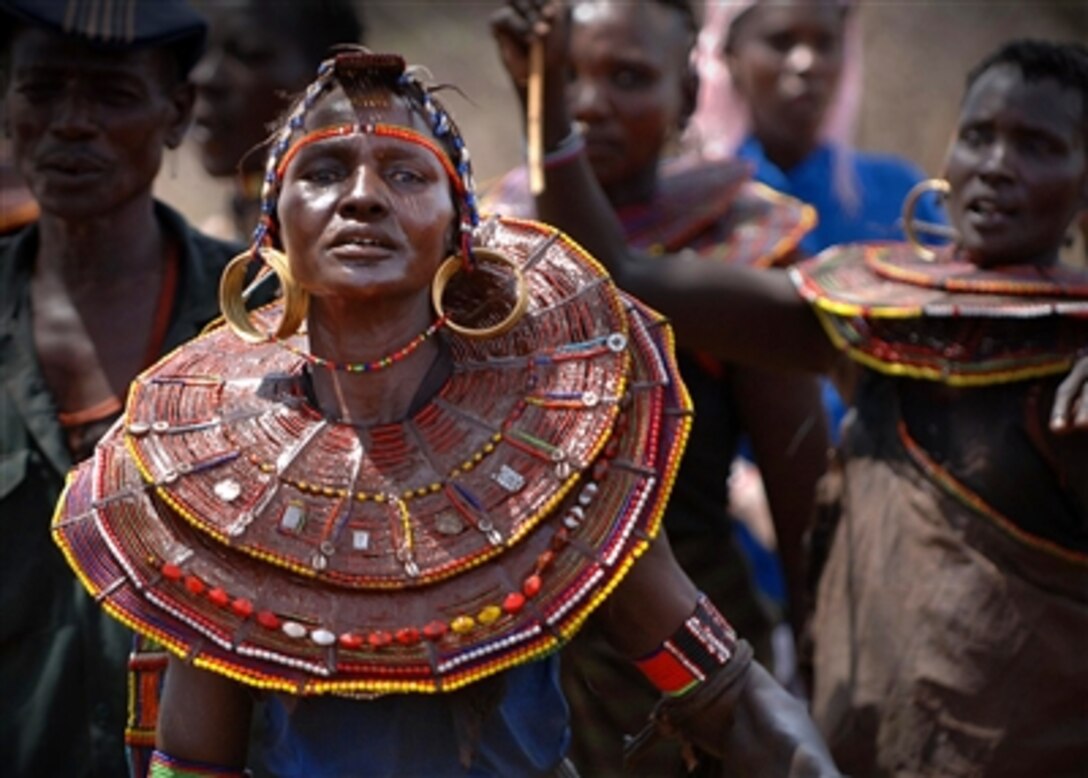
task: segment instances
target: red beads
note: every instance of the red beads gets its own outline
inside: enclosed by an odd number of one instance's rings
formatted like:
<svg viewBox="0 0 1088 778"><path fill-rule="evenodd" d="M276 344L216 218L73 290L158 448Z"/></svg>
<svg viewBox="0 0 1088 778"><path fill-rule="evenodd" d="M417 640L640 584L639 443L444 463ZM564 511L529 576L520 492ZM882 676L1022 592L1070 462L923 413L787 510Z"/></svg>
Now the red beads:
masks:
<svg viewBox="0 0 1088 778"><path fill-rule="evenodd" d="M505 598L502 605L503 611L511 615L516 614L522 610L525 604L526 600L525 596L518 592L511 592Z"/></svg>
<svg viewBox="0 0 1088 778"><path fill-rule="evenodd" d="M164 563L161 569L163 576L167 579L173 581L177 581L181 579L183 575L181 568L177 565L170 563Z"/></svg>
<svg viewBox="0 0 1088 778"><path fill-rule="evenodd" d="M538 575L534 574L527 577L522 584L522 592L526 598L531 598L536 596L540 591L542 587L542 578Z"/></svg>
<svg viewBox="0 0 1088 778"><path fill-rule="evenodd" d="M247 599L240 597L233 600L231 604L231 610L237 615L242 618L247 618L254 612L254 605Z"/></svg>
<svg viewBox="0 0 1088 778"><path fill-rule="evenodd" d="M549 550L542 553L537 557L536 564L536 571L539 573L543 573L551 566L555 559L556 555L554 551Z"/></svg>
<svg viewBox="0 0 1088 778"><path fill-rule="evenodd" d="M372 648L377 649L383 648L389 646L393 641L393 636L388 632L379 630L370 634L368 638L368 642Z"/></svg>
<svg viewBox="0 0 1088 778"><path fill-rule="evenodd" d="M210 590L207 595L209 600L218 607L223 608L227 606L230 602L230 596L221 587L217 587Z"/></svg>
<svg viewBox="0 0 1088 778"><path fill-rule="evenodd" d="M339 636L338 641L341 647L348 650L359 650L364 645L365 641L364 636L354 633L344 633Z"/></svg>
<svg viewBox="0 0 1088 778"><path fill-rule="evenodd" d="M266 610L261 610L256 617L256 621L263 627L267 629L274 630L279 629L281 625L281 621L273 612Z"/></svg>
<svg viewBox="0 0 1088 778"><path fill-rule="evenodd" d="M420 641L420 631L413 627L406 627L398 630L395 634L396 641L400 644L406 646L414 645Z"/></svg>
<svg viewBox="0 0 1088 778"><path fill-rule="evenodd" d="M433 641L437 641L444 637L448 630L448 626L445 622L439 621L432 621L425 626L423 630L423 636L428 640Z"/></svg>
<svg viewBox="0 0 1088 778"><path fill-rule="evenodd" d="M195 595L200 595L205 591L206 585L201 579L193 575L190 575L185 577L184 583L189 592Z"/></svg>

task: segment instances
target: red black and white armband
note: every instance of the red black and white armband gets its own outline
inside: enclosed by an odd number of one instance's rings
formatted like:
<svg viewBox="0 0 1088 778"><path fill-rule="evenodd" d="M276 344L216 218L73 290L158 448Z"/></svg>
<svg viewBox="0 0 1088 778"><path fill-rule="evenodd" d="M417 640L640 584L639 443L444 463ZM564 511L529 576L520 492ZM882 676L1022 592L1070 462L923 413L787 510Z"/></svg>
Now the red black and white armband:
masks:
<svg viewBox="0 0 1088 778"><path fill-rule="evenodd" d="M731 661L737 650L737 635L732 627L704 594L700 594L694 611L660 647L645 657L635 660L636 665L659 690L671 697L686 695Z"/></svg>

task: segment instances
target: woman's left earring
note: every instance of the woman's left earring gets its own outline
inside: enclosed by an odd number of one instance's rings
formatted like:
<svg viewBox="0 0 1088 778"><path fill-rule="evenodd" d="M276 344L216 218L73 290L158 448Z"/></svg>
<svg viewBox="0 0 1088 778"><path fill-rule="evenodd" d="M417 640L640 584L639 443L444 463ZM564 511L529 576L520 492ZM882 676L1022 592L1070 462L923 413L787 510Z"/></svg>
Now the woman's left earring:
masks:
<svg viewBox="0 0 1088 778"><path fill-rule="evenodd" d="M481 339L498 336L507 332L517 324L528 308L529 294L527 283L521 267L514 261L503 254L493 250L477 247L473 251L475 262L471 270L464 270L464 258L455 255L448 257L440 266L432 282L432 305L440 320L444 320L448 329L466 338ZM457 313L473 315L479 314L486 306L477 305L473 311L450 311L446 299L451 280L460 274L469 283L477 274L486 280L496 276L490 271L502 268L512 276L514 281L514 299L499 320L482 326L469 326L465 323L457 321ZM476 302L494 300L491 290L483 289L462 298Z"/></svg>
<svg viewBox="0 0 1088 778"><path fill-rule="evenodd" d="M909 243L918 257L926 261L934 261L938 253L920 241L919 233L924 232L941 235L945 237L949 236L950 229L942 225L933 225L916 221L914 215L918 202L923 195L929 192L935 192L942 201L950 191L950 185L947 180L939 178L922 180L909 191L904 199L901 217L903 231Z"/></svg>

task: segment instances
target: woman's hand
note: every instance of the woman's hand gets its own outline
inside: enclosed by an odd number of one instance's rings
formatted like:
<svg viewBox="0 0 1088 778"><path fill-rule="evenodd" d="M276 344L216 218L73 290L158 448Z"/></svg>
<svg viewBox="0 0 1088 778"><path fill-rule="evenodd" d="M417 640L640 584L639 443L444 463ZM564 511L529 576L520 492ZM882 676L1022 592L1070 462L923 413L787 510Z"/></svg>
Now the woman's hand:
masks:
<svg viewBox="0 0 1088 778"><path fill-rule="evenodd" d="M550 75L560 76L568 59L569 26L567 20L569 9L563 0L512 0L492 15L490 23L504 65L518 93L524 101L529 77L529 49L535 39L543 40L545 47L545 68L546 78Z"/></svg>
<svg viewBox="0 0 1088 778"><path fill-rule="evenodd" d="M1050 416L1050 429L1056 433L1067 433L1075 430L1088 431L1088 354L1076 361L1068 376L1063 380L1056 392Z"/></svg>

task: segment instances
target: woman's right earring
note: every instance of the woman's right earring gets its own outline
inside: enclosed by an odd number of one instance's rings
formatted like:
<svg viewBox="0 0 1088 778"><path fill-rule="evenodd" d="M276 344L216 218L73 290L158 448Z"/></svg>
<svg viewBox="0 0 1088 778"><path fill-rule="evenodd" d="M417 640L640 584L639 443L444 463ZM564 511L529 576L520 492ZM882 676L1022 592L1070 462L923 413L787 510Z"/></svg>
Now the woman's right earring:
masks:
<svg viewBox="0 0 1088 778"><path fill-rule="evenodd" d="M309 294L296 283L290 273L288 259L282 252L266 247L261 247L254 250L248 249L233 258L224 269L220 282L219 299L224 319L237 336L246 342L255 343L264 342L274 337L280 339L289 337L298 331L307 314L309 303ZM283 312L275 333L271 334L261 331L253 322L246 307L243 292L249 265L255 252L278 278L282 294Z"/></svg>
<svg viewBox="0 0 1088 778"><path fill-rule="evenodd" d="M932 178L919 182L909 191L904 200L901 217L903 230L908 242L919 257L926 261L934 261L937 255L935 251L921 242L918 233L923 232L949 237L950 229L944 226L915 221L914 213L920 197L928 192L936 192L942 200L950 191L950 185L947 180L939 178Z"/></svg>

